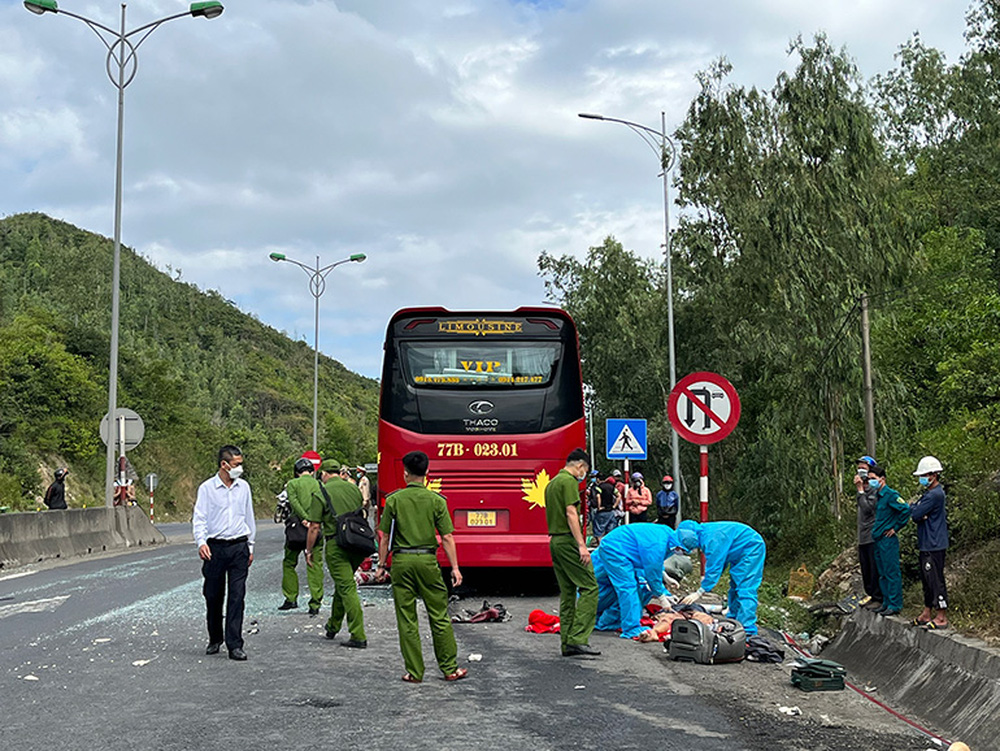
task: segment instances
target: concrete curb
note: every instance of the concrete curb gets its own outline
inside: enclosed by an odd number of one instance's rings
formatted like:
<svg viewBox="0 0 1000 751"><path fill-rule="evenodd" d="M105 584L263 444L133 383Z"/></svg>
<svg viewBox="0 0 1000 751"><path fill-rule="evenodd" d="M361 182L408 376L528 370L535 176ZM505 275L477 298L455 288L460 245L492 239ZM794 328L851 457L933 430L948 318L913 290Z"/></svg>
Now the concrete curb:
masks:
<svg viewBox="0 0 1000 751"><path fill-rule="evenodd" d="M911 626L899 619L880 617L862 608L846 621L843 630L821 655L842 663L848 668L852 682L863 681L878 687L879 695L896 706L944 729L945 735L969 743L972 747L994 748L1000 733L1000 650L992 649L980 641L949 632L930 632Z"/></svg>
<svg viewBox="0 0 1000 751"><path fill-rule="evenodd" d="M13 567L54 559L74 557L140 545L147 545L165 542L166 538L149 521L140 508L102 508L4 514L0 515L0 568Z"/></svg>

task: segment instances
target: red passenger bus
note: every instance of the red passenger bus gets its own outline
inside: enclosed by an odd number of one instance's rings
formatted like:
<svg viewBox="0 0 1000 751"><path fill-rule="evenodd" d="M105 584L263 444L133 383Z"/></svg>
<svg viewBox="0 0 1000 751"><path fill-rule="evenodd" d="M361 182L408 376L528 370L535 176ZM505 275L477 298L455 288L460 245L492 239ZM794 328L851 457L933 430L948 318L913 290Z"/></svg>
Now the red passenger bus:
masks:
<svg viewBox="0 0 1000 751"><path fill-rule="evenodd" d="M378 442L379 455L378 480L381 506L386 494L403 486L402 457L411 450L423 450L429 457L428 486L446 496L454 523L459 560L462 567L551 567L544 504L544 490L550 479L562 468L571 449L585 446L585 424L578 337L572 318L559 308L521 308L511 312L454 312L439 308L411 308L398 311L389 322L384 349ZM448 563L440 550L439 563Z"/></svg>

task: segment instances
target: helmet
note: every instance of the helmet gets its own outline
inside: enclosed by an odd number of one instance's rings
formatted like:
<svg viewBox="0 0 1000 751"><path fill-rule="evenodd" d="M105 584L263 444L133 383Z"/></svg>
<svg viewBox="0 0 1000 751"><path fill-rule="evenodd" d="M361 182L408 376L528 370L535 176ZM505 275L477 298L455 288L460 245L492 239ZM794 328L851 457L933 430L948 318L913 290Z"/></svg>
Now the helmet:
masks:
<svg viewBox="0 0 1000 751"><path fill-rule="evenodd" d="M644 479L643 476L640 472L633 472L631 475L631 479L634 480L640 480Z"/></svg>
<svg viewBox="0 0 1000 751"><path fill-rule="evenodd" d="M685 528L683 529L679 528L677 531L677 535L679 546L689 553L694 549L698 547L698 538L695 532L690 529Z"/></svg>
<svg viewBox="0 0 1000 751"><path fill-rule="evenodd" d="M857 461L857 463L865 463L872 467L877 465L875 458L869 455L862 455Z"/></svg>
<svg viewBox="0 0 1000 751"><path fill-rule="evenodd" d="M925 456L921 458L913 475L917 476L934 473L936 474L942 472L943 468L939 460L933 456Z"/></svg>
<svg viewBox="0 0 1000 751"><path fill-rule="evenodd" d="M589 472L590 476L595 477L599 474L598 470L594 469Z"/></svg>
<svg viewBox="0 0 1000 751"><path fill-rule="evenodd" d="M615 477L620 477L622 476L622 472L618 469L614 469L612 472L612 476Z"/></svg>
<svg viewBox="0 0 1000 751"><path fill-rule="evenodd" d="M69 470L66 468L60 468L56 470L54 475L56 480L62 480L68 474Z"/></svg>
<svg viewBox="0 0 1000 751"><path fill-rule="evenodd" d="M663 484L664 483L673 483L673 478L669 475L665 475L662 479Z"/></svg>
<svg viewBox="0 0 1000 751"><path fill-rule="evenodd" d="M314 463L309 458L301 457L294 463L294 469L297 474L300 474L306 472L312 472L316 469Z"/></svg>

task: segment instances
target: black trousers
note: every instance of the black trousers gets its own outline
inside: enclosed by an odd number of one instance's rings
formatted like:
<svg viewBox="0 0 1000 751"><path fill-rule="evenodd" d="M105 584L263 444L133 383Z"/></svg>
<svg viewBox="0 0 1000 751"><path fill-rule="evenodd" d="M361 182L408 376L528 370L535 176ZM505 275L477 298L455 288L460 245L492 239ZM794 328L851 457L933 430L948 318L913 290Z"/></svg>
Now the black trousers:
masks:
<svg viewBox="0 0 1000 751"><path fill-rule="evenodd" d="M670 513L660 513L657 519L657 523L666 525L676 530L676 519L677 513L674 511Z"/></svg>
<svg viewBox="0 0 1000 751"><path fill-rule="evenodd" d="M947 592L944 574L945 556L945 550L937 550L935 551L920 551L919 558L924 599L924 604L926 608L947 609Z"/></svg>
<svg viewBox="0 0 1000 751"><path fill-rule="evenodd" d="M209 642L213 644L224 642L230 651L244 646L242 637L246 580L248 575L250 551L247 541L232 543L209 540L208 544L211 552L211 559L203 561L202 570L204 580L203 593L206 601ZM225 600L225 630L223 626L223 604Z"/></svg>
<svg viewBox="0 0 1000 751"><path fill-rule="evenodd" d="M875 544L873 542L858 546L858 552L862 576L863 586L865 593L870 596L873 600L881 602L883 598L879 582L879 575L875 558Z"/></svg>

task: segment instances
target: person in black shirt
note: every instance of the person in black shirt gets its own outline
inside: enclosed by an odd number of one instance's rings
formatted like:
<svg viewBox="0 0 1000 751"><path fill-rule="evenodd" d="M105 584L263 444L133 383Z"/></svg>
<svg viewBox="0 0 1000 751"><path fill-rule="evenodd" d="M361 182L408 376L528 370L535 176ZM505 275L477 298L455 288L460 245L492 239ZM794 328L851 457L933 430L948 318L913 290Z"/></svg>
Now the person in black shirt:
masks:
<svg viewBox="0 0 1000 751"><path fill-rule="evenodd" d="M56 510L67 509L67 504L65 498L65 479L69 472L67 468L58 468L55 473L55 478L53 482L47 489L44 496L44 502L50 510Z"/></svg>

